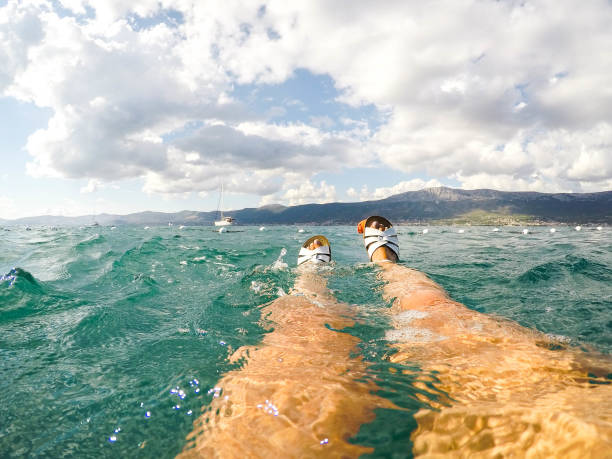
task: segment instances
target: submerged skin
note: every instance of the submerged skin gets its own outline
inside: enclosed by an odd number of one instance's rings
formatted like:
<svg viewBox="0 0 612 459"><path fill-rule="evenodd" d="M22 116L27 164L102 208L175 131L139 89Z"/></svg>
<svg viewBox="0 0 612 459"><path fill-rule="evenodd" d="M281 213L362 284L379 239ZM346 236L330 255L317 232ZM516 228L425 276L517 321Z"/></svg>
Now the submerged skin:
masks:
<svg viewBox="0 0 612 459"><path fill-rule="evenodd" d="M433 457L558 457L593 458L612 457L612 386L606 376L612 373L612 363L608 357L565 348L539 332L523 328L516 324L473 311L449 298L443 289L421 272L395 264L395 254L381 247L372 258L381 265L381 278L385 281L384 296L393 303L391 313L395 328L389 334L397 351L391 358L393 362L415 364L432 376L416 386L423 391L421 397L433 409L422 409L415 415L418 425L412 436L414 456Z"/></svg>
<svg viewBox="0 0 612 459"><path fill-rule="evenodd" d="M357 382L365 375L366 365L361 359L350 357L359 339L337 330L353 325L350 308L334 299L327 290L325 279L309 265L298 268L300 272L292 294L277 299L262 309L262 315L273 329L259 346L241 350L232 357L235 361L245 356L246 363L241 369L229 372L216 385L222 389L221 397L213 399L208 409L195 423L195 429L189 437L189 443L179 457L356 457L373 450L361 446L350 444L347 440L357 434L360 426L374 419L374 409L378 407L392 407L390 403L374 394L377 388L373 383Z"/></svg>
<svg viewBox="0 0 612 459"><path fill-rule="evenodd" d="M416 364L420 368L415 385L421 400L428 406L416 412L417 429L412 433L413 450L397 453L422 457L612 457L612 387L605 375L612 373L610 358L564 348L542 334L510 322L471 310L451 299L442 288L421 272L399 265L393 252L383 246L373 253L372 261L378 263L385 283L383 296L394 303L389 311L393 328L387 333L394 351L389 358L394 362L406 364L406 374ZM372 421L377 407L398 408L376 394L376 384L358 381L366 374L366 363L350 355L359 341L349 334L336 331L353 324L350 308L334 299L326 287L325 278L305 264L300 270L293 294L279 298L262 309L263 315L273 328L260 345L237 352L232 359L246 358L242 368L228 373L216 385L224 389L196 422L182 457L357 457L372 450L346 441L358 432L361 425Z"/></svg>

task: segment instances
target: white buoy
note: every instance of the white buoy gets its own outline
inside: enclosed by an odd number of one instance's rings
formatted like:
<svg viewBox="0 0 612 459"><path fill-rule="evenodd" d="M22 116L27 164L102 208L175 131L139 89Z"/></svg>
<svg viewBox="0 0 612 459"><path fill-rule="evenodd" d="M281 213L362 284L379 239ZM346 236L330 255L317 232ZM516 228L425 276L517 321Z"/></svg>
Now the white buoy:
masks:
<svg viewBox="0 0 612 459"><path fill-rule="evenodd" d="M602 226L598 226L596 229L599 231L602 231L603 227L602 229Z"/></svg>
<svg viewBox="0 0 612 459"><path fill-rule="evenodd" d="M265 229L264 225L263 227L262 225L259 229L259 231L264 231Z"/></svg>
<svg viewBox="0 0 612 459"><path fill-rule="evenodd" d="M226 228L225 227L221 227L218 231L220 233L226 232Z"/></svg>
<svg viewBox="0 0 612 459"><path fill-rule="evenodd" d="M426 228L422 230L422 234L427 234L429 230Z"/></svg>
<svg viewBox="0 0 612 459"><path fill-rule="evenodd" d="M550 233L555 233L556 231L556 229L555 228L551 228L550 231Z"/></svg>
<svg viewBox="0 0 612 459"><path fill-rule="evenodd" d="M527 233L528 235L529 231L528 229L524 229L523 228L522 233L526 235Z"/></svg>
<svg viewBox="0 0 612 459"><path fill-rule="evenodd" d="M581 231L582 227L579 225L575 227L576 232L577 231Z"/></svg>
<svg viewBox="0 0 612 459"><path fill-rule="evenodd" d="M497 228L497 227L493 229L493 232L499 232L500 231L499 228Z"/></svg>
<svg viewBox="0 0 612 459"><path fill-rule="evenodd" d="M459 235L460 234L463 234L465 230L463 229L462 229L458 230Z"/></svg>

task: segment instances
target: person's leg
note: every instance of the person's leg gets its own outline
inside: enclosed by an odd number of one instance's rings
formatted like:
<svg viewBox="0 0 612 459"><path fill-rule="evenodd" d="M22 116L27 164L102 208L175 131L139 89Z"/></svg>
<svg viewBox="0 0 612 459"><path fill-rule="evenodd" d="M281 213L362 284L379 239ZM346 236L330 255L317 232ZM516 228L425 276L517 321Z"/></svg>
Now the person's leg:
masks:
<svg viewBox="0 0 612 459"><path fill-rule="evenodd" d="M572 349L558 350L547 336L514 323L474 311L452 300L441 287L421 272L390 262L386 254L382 254L381 275L385 282L384 296L393 303L391 311L395 329L389 332L388 338L394 341L395 352L390 359L398 363L418 364L426 374L432 374L433 388L429 402L432 409L421 410L417 415L418 428L412 436L415 455L445 454L494 456L525 455L527 451L547 457L561 456L596 457L609 453L612 442L612 387L606 375L612 373L612 365L608 357L597 358ZM440 399L439 390L447 396Z"/></svg>
<svg viewBox="0 0 612 459"><path fill-rule="evenodd" d="M357 381L365 375L366 365L363 360L351 356L359 340L347 333L336 331L352 325L351 310L347 305L337 302L326 287L326 279L308 262L300 266L293 293L277 299L262 309L262 317L272 331L266 335L260 345L239 350L232 359L245 358L245 364L238 370L229 372L216 385L223 390L196 423L182 457L312 457L316 456L357 457L372 450L347 442L349 438L357 434L361 425L374 419L374 408L392 406L389 402L373 394L376 385Z"/></svg>

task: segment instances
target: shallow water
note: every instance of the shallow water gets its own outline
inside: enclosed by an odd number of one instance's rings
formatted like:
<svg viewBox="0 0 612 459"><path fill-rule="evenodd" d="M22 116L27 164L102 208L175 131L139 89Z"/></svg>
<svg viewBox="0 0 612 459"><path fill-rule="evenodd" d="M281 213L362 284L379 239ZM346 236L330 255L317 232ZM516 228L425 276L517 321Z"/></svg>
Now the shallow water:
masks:
<svg viewBox="0 0 612 459"><path fill-rule="evenodd" d="M1 412L0 451L3 456L132 457L173 457L183 449L194 420L214 398L217 380L245 362L231 363L228 357L238 348L260 343L268 331L261 326L260 307L290 291L295 280L295 260L301 241L321 232L330 239L335 266L330 270L328 286L338 300L351 305L358 320L345 331L357 338L359 355L368 363L368 377L377 381L380 395L403 409L379 408L375 420L362 426L352 443L374 448L373 456L409 455L417 422L414 414L447 396L436 386L435 376L416 363L389 360L390 345L410 331L410 314L395 319L406 322L403 327L393 327L376 268L367 264L361 240L352 227L307 227L299 234L296 227L233 228L234 232L220 234L204 227L118 228L1 229L0 235L0 328ZM612 240L609 230L562 228L552 235L545 227L532 228L527 236L518 228L468 227L462 234L454 227L432 227L426 235L417 227L399 227L403 263L427 273L456 299L474 310L506 318L554 336L557 342L592 353L612 353ZM279 260L283 247L289 254Z"/></svg>

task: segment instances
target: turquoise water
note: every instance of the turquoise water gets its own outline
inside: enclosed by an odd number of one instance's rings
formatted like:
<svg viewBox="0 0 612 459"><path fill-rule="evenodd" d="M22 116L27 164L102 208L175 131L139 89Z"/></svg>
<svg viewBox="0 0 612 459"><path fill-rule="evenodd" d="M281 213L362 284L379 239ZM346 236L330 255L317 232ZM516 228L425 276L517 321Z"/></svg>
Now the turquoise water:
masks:
<svg viewBox="0 0 612 459"><path fill-rule="evenodd" d="M181 451L194 420L212 399L215 382L232 367L227 358L239 347L259 343L265 331L259 326L260 306L290 291L295 278L295 259L301 242L316 233L330 238L335 265L328 285L339 300L352 304L361 320L348 331L361 339L360 350L386 396L408 411L379 410L375 422L364 426L353 442L376 447L374 456L386 456L409 447L411 433L416 424L409 414L423 406L412 383L419 371L389 373L385 356L389 344L383 339L389 326L375 267L367 264L360 237L352 227L307 227L299 234L296 227L232 228L235 232L220 234L206 227L114 228L0 229L0 455L4 457L36 456L53 457L172 457ZM432 227L427 235L418 227L399 227L403 263L427 273L459 301L476 310L497 315L560 337L588 351L612 353L612 240L609 229L584 228L579 232L564 226L552 235L547 227L535 227L525 236L519 228L503 227L496 233L489 227L466 227L463 234L453 227Z"/></svg>

